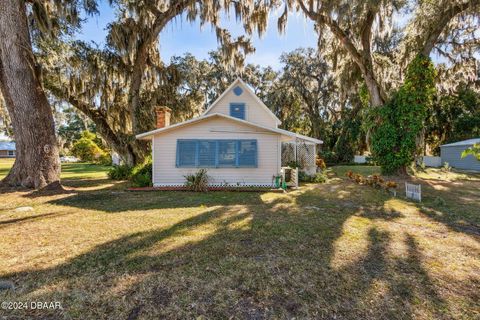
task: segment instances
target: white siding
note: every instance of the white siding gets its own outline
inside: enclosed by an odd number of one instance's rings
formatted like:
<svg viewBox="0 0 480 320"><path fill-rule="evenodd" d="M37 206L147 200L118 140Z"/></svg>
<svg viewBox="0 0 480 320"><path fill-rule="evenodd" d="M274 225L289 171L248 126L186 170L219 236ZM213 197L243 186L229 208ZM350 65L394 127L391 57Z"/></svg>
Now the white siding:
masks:
<svg viewBox="0 0 480 320"><path fill-rule="evenodd" d="M216 118L199 122L185 127L159 134L154 137L152 150L153 154L153 183L155 186L178 185L183 185L185 181L184 175L196 172L198 168L176 168L176 149L177 139L257 139L258 157L258 168L207 168L209 176L213 178L211 184L221 184L227 181L230 185L239 183L249 185L271 185L273 176L279 174L280 169L279 162L280 135L264 131L258 129L247 125L239 124L227 119L220 119Z"/></svg>
<svg viewBox="0 0 480 320"><path fill-rule="evenodd" d="M230 103L245 103L246 107L246 118L245 120L268 127L276 128L277 126L275 118L266 110L261 106L257 100L247 89L243 84L239 83L237 84L243 89L243 93L239 96L236 96L233 91L236 86L235 86L222 97L208 112L208 114L217 113L225 114L230 116Z"/></svg>

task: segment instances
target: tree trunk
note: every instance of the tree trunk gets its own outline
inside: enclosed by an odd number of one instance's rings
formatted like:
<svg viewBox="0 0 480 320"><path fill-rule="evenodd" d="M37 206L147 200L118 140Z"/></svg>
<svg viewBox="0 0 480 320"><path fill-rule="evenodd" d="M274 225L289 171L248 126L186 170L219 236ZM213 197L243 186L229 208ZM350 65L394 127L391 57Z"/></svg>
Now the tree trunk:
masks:
<svg viewBox="0 0 480 320"><path fill-rule="evenodd" d="M25 1L21 0L0 1L0 88L4 97L13 127L16 144L16 159L12 168L2 182L10 186L21 186L38 189L48 186L55 187L60 187L60 166L58 149L55 135L52 111L35 71L36 67L27 22Z"/></svg>
<svg viewBox="0 0 480 320"><path fill-rule="evenodd" d="M385 102L382 96L381 91L379 85L373 76L373 74L370 74L366 72L363 75L370 97L370 102L373 107L381 107Z"/></svg>
<svg viewBox="0 0 480 320"><path fill-rule="evenodd" d="M399 167L396 172L396 175L399 176L403 177L408 176L408 173L407 166L403 165Z"/></svg>
<svg viewBox="0 0 480 320"><path fill-rule="evenodd" d="M141 101L140 97L142 84L149 57L149 50L155 45L159 35L168 22L178 15L182 13L185 8L195 2L195 0L181 0L171 5L167 11L163 12L155 12L156 16L155 22L143 40L136 54L135 61L133 65L131 77L131 83L129 91L129 105L132 122L132 130L134 135L138 134L150 129L139 121L138 116L139 109L141 105Z"/></svg>

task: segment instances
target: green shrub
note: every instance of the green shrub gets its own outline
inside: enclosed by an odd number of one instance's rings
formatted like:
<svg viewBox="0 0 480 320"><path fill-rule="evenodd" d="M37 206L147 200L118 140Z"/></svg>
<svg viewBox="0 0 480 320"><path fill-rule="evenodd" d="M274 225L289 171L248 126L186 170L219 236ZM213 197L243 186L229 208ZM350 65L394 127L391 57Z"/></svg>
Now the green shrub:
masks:
<svg viewBox="0 0 480 320"><path fill-rule="evenodd" d="M89 131L85 131L81 133L81 138L75 141L71 150L72 154L78 158L82 161L87 162L93 162L102 164L107 165L111 164L111 159L109 154L99 146L97 136Z"/></svg>
<svg viewBox="0 0 480 320"><path fill-rule="evenodd" d="M97 158L97 160L95 162L102 165L108 166L112 165L112 159L110 155L111 154L105 153L104 154Z"/></svg>
<svg viewBox="0 0 480 320"><path fill-rule="evenodd" d="M339 158L337 154L335 152L326 150L322 150L320 153L320 155L324 160L327 165L330 165L339 163Z"/></svg>
<svg viewBox="0 0 480 320"><path fill-rule="evenodd" d="M299 162L295 161L291 161L287 163L287 166L294 169L298 168L302 168L301 164Z"/></svg>
<svg viewBox="0 0 480 320"><path fill-rule="evenodd" d="M309 175L302 171L300 171L299 174L299 180L300 182L315 183L325 183L327 180L327 176L322 172L317 172L317 173L313 175Z"/></svg>
<svg viewBox="0 0 480 320"><path fill-rule="evenodd" d="M184 176L187 182L184 184L192 190L198 192L204 192L208 191L208 185L210 178L207 173L207 169L201 169L196 172L196 173Z"/></svg>
<svg viewBox="0 0 480 320"><path fill-rule="evenodd" d="M114 166L109 170L108 175L110 179L117 180L127 180L131 177L132 171L132 167L127 165L117 165L119 166Z"/></svg>
<svg viewBox="0 0 480 320"><path fill-rule="evenodd" d="M138 165L134 167L131 173L131 180L134 186L139 187L147 187L152 186L152 163L151 158L144 163L145 164Z"/></svg>
<svg viewBox="0 0 480 320"><path fill-rule="evenodd" d="M116 180L130 180L133 186L140 187L147 187L152 186L152 163L150 158L145 163L137 165L133 167L126 165L122 165L114 166L109 170L108 175L111 179Z"/></svg>

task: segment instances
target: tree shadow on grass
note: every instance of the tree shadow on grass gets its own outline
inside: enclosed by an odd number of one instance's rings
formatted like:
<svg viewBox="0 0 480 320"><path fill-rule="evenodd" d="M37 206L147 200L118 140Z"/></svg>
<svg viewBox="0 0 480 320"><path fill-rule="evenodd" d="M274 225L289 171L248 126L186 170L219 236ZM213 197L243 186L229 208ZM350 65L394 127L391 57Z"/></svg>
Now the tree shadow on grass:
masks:
<svg viewBox="0 0 480 320"><path fill-rule="evenodd" d="M404 216L400 211L396 210L381 208L376 207L372 207L368 208L362 208L362 209L358 215L359 216L367 218L372 220L381 219L383 220L390 221L404 217Z"/></svg>
<svg viewBox="0 0 480 320"><path fill-rule="evenodd" d="M391 238L388 233L371 227L367 234L368 246L365 254L356 261L338 269L331 266L336 249L335 243L342 235L345 222L355 214L355 209L336 206L338 199L324 196L316 190L307 190L288 202L280 197L271 202L240 205L238 198L229 206L215 207L165 228L131 234L100 245L59 265L39 270L28 270L3 276L15 282L19 290L7 297L11 300L28 298L43 301L61 301L64 306L64 317L89 319L108 318L124 319L149 318L192 318L197 317L255 319L282 318L371 319L375 318L408 319L411 315L407 302L414 296L415 282L422 278L422 283L429 285L428 274L424 272L405 272L403 268L393 268L387 251ZM371 298L378 280L386 283L391 300ZM58 311L50 310L34 311L16 310L15 316L59 316ZM412 245L411 261L406 259L407 265L417 270L422 266L414 264L420 259L418 249ZM423 298L432 299L432 305L442 305L432 285ZM330 210L304 210L305 206L312 203L312 198ZM404 282L401 294L397 292L397 273ZM203 237L188 239L194 232L202 232ZM205 200L211 204L219 202L215 197Z"/></svg>
<svg viewBox="0 0 480 320"><path fill-rule="evenodd" d="M17 226L22 223L27 222L39 220L42 220L46 218L52 218L64 216L69 214L71 213L65 212L52 212L48 213L34 215L30 215L25 217L9 219L5 220L0 220L0 229L7 226L15 225Z"/></svg>
<svg viewBox="0 0 480 320"><path fill-rule="evenodd" d="M65 187L74 188L83 188L98 187L104 185L114 184L116 188L117 187L122 187L126 186L127 182L121 182L105 178L103 179L87 179L81 178L75 179L72 178L68 179L62 179L62 183Z"/></svg>
<svg viewBox="0 0 480 320"><path fill-rule="evenodd" d="M429 185L424 188L426 194L421 204L415 203L422 213L432 219L445 225L452 230L470 235L480 236L480 217L478 214L480 211L480 186L479 182L470 182L466 181L462 186L448 190L435 190L433 186Z"/></svg>
<svg viewBox="0 0 480 320"><path fill-rule="evenodd" d="M414 177L405 178L392 177L399 185L397 196L401 199L405 200L413 204L419 209L421 213L446 226L451 230L464 233L469 235L480 236L480 215L476 213L480 211L480 182L476 181L463 180L460 182L456 182L447 189L443 190L437 187L452 183L433 180L425 180ZM422 202L420 203L405 197L405 191L403 186L405 182L413 183L422 185ZM402 213L393 213L393 217L396 218ZM368 210L367 209L364 216L368 217ZM388 217L392 214L384 211Z"/></svg>
<svg viewBox="0 0 480 320"><path fill-rule="evenodd" d="M432 317L438 319L442 319L449 318L448 311L448 306L445 300L438 294L432 281L428 273L422 265L422 256L414 237L407 232L405 235L405 242L408 252L407 257L403 259L396 259L394 266L396 270L401 270L402 272L396 273L391 282L391 289L399 298L403 300L402 305L411 310L413 306L423 303L430 312Z"/></svg>
<svg viewBox="0 0 480 320"><path fill-rule="evenodd" d="M127 211L139 211L155 209L183 208L204 206L264 204L261 198L261 193L255 192L211 192L205 193L170 191L138 191L138 192L119 190L106 189L104 190L98 190L76 191L70 196L50 201L50 204L80 208L80 209L104 211L110 213L115 213Z"/></svg>

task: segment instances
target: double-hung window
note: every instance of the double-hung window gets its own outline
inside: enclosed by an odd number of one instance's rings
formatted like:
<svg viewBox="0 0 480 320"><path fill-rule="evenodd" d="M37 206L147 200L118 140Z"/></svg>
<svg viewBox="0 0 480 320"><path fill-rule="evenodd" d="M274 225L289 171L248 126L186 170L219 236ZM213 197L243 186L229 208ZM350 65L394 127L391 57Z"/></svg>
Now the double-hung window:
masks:
<svg viewBox="0 0 480 320"><path fill-rule="evenodd" d="M221 140L182 139L177 140L176 167L194 167L207 168L211 167L215 168L228 167L238 168L243 167L257 167L257 140L250 139L228 140Z"/></svg>

